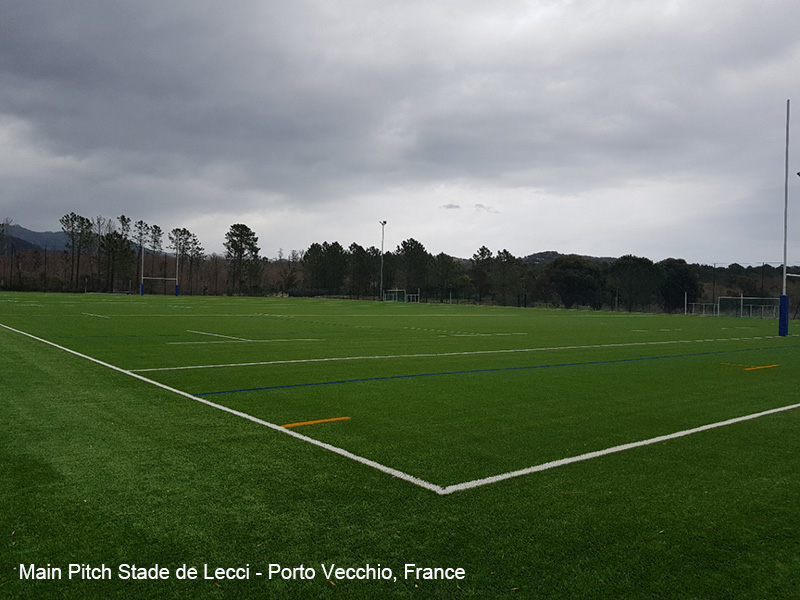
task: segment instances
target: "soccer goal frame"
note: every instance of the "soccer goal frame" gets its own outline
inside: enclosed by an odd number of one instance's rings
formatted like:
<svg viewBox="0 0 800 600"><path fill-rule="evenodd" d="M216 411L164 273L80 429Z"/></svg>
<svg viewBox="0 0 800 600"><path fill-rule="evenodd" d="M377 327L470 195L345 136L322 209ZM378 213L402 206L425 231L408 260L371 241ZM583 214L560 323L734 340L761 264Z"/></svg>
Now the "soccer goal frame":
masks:
<svg viewBox="0 0 800 600"><path fill-rule="evenodd" d="M778 319L780 311L780 298L746 297L742 295L738 297L732 296L723 296L718 298L716 310L718 316L729 316L768 319Z"/></svg>
<svg viewBox="0 0 800 600"><path fill-rule="evenodd" d="M406 302L406 291L399 289L394 289L390 290L385 290L384 292L383 301L388 302Z"/></svg>
<svg viewBox="0 0 800 600"><path fill-rule="evenodd" d="M717 312L717 304L713 303L706 303L698 302L696 303L687 303L686 314L694 316L716 316Z"/></svg>

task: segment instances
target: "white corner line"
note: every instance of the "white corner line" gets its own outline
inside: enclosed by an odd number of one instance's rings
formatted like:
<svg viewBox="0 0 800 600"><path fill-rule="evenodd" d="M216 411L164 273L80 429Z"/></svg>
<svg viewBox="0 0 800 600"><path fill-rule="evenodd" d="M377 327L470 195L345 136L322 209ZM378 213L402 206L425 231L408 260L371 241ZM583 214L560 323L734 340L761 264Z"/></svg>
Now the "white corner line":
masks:
<svg viewBox="0 0 800 600"><path fill-rule="evenodd" d="M440 495L444 493L444 488L390 467L384 465L324 442L319 441L278 425L237 410L204 399L193 395L92 357L31 334L0 323L0 327L35 340L94 363L181 396L250 421L311 444L378 470L397 478L434 492Z"/></svg>
<svg viewBox="0 0 800 600"><path fill-rule="evenodd" d="M443 488L442 494L448 494L499 482L504 480L550 469L607 455L650 445L742 422L759 418L765 416L800 408L800 404L793 404L705 425L636 442L624 444L572 457L557 460L530 467L493 476L452 485Z"/></svg>

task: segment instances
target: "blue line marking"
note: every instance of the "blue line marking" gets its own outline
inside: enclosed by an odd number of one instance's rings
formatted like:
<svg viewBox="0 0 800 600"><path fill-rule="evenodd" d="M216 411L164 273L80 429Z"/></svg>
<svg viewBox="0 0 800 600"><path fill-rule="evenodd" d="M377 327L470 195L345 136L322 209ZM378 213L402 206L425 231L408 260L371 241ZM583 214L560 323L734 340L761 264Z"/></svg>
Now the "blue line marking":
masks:
<svg viewBox="0 0 800 600"><path fill-rule="evenodd" d="M583 366L618 364L644 361L717 355L768 350L781 350L791 348L788 346L781 346L777 347L729 350L649 357L644 357L599 361L595 361L512 367L492 368L456 371L398 375L331 381L282 385L197 393L196 396L204 396L237 393L321 386L404 379L427 377L499 372Z"/></svg>

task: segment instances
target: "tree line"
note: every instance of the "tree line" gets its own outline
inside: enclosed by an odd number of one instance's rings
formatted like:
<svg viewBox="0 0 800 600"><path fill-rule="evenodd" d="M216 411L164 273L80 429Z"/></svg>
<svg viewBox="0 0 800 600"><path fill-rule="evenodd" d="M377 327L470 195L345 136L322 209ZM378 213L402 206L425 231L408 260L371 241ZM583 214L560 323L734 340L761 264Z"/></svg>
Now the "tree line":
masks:
<svg viewBox="0 0 800 600"><path fill-rule="evenodd" d="M264 262L258 255L257 236L245 225L235 223L225 235L225 255L207 254L197 235L185 228L176 228L166 232L160 226L140 220L135 222L124 214L114 219L98 216L92 219L70 212L59 219L66 242L63 251L37 247L17 250L8 233L11 222L7 218L0 227L0 289L115 293L138 293L143 281L145 293L174 293L176 284L185 294L211 294L260 293L260 269Z"/></svg>
<svg viewBox="0 0 800 600"><path fill-rule="evenodd" d="M603 308L633 311L682 311L687 303L714 303L719 296L778 297L781 286L781 268L763 263L745 267L734 263L725 267L687 263L684 259L670 258L656 263L645 257L626 255L616 259L596 259L574 255L557 255L551 260L539 262L523 257L516 257L505 249L495 252L483 245L468 259L459 259L443 253L432 255L419 241L410 238L382 256L376 247L364 248L355 243L346 248L336 242L315 243L300 256L300 284L293 292L305 295L329 295L362 298L377 297L380 290L402 289L408 293L419 294L420 299L435 302L472 302L511 306L538 306Z"/></svg>
<svg viewBox="0 0 800 600"><path fill-rule="evenodd" d="M306 249L269 259L260 255L257 236L246 224L232 224L224 237L225 255L207 254L197 236L184 227L165 232L158 226L123 216L111 219L100 216L90 219L72 212L59 219L67 244L61 252L38 248L17 251L9 244L5 226L0 226L0 289L137 293L144 276L144 293L173 293L177 283L182 294L336 296L355 298L379 298L382 290L401 289L429 302L470 302L520 306L540 305L602 309L682 311L685 302L712 302L721 295L774 296L780 293L780 269L766 264L746 267L735 264L722 268L688 263L673 257L656 263L645 257L627 255L614 260L601 260L573 255L559 255L553 260L541 263L513 255L506 249L495 252L482 245L468 260L441 253L432 255L420 241L410 238L383 254L375 246L364 247L354 242L346 247L337 242L314 243Z"/></svg>
<svg viewBox="0 0 800 600"><path fill-rule="evenodd" d="M494 253L484 245L468 260L458 259L443 253L433 256L414 238L402 242L393 252L384 253L383 289L400 289L417 294L424 300L440 302L465 301L503 305L529 306L539 304L570 308L580 306L598 309L605 307L622 307L628 310L651 310L658 307L666 311L683 310L685 300L696 303L704 292L695 268L680 259L669 259L656 264L646 258L629 255L608 263L573 255L560 256L545 265L532 264L504 249ZM313 244L303 255L302 264L306 293L366 297L375 296L381 284L377 279L380 268L380 252L374 248L365 249L354 243L346 250L339 243Z"/></svg>

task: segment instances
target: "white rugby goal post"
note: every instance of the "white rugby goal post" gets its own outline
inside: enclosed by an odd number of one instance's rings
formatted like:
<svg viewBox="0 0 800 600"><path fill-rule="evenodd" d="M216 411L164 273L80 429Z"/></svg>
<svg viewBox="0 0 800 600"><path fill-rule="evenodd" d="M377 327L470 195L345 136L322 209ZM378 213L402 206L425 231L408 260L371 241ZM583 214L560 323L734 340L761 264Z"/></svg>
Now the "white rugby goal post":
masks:
<svg viewBox="0 0 800 600"><path fill-rule="evenodd" d="M175 281L175 297L179 296L179 252L177 248L176 250L175 277L152 277L144 275L145 258L145 248L142 246L141 256L142 254L141 269L140 295L144 297L144 283L146 280L169 281Z"/></svg>

